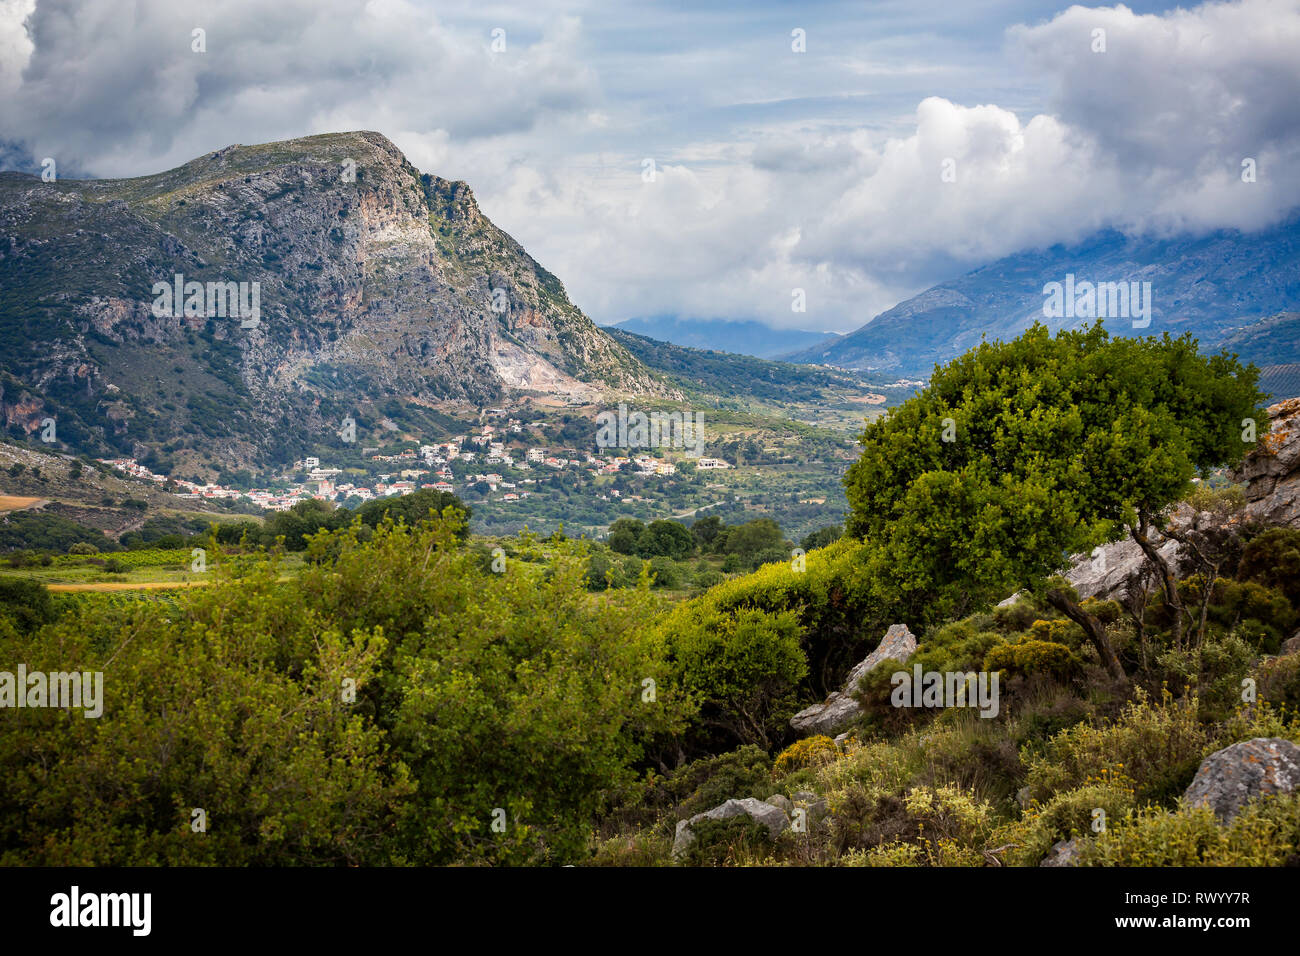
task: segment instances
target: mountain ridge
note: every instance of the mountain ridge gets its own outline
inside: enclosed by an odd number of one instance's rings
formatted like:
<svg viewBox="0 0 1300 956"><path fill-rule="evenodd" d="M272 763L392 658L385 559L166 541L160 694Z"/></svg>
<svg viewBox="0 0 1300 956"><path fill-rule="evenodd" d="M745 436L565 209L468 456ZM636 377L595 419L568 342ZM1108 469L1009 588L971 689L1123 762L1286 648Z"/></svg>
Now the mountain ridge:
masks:
<svg viewBox="0 0 1300 956"><path fill-rule="evenodd" d="M562 283L482 214L468 185L419 172L385 136L364 130L216 150L171 170L130 179L45 182L28 174L0 173L0 216L8 236L0 251L0 416L13 437L32 436L46 417L58 421L58 440L83 453L118 451L142 458L160 447L196 466L277 462L335 431L351 415L365 434L448 400L486 405L514 392L593 396L605 391L665 395L676 393L602 331L568 299ZM178 276L197 283L243 283L259 292L260 315L236 321L213 307L159 314L156 288Z"/></svg>
<svg viewBox="0 0 1300 956"><path fill-rule="evenodd" d="M1088 317L1049 318L1044 315L1045 285L1075 276L1079 281L1151 283L1151 325L1135 330L1129 318L1106 317L1107 328L1118 334L1194 333L1206 347L1218 347L1227 337L1262 318L1300 308L1300 215L1291 218L1251 235L1224 229L1204 235L1168 238L1130 237L1111 229L1079 243L1027 250L1002 258L914 295L844 336L778 357L783 360L926 377L934 368L978 344L983 336L1007 341L1038 320L1055 330L1091 321Z"/></svg>

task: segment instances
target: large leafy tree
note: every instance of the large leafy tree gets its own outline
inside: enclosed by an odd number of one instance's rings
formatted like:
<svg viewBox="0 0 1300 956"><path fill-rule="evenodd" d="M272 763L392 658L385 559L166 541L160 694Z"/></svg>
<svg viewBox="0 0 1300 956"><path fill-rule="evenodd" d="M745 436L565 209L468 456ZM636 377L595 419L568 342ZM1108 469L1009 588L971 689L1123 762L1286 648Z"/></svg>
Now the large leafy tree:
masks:
<svg viewBox="0 0 1300 956"><path fill-rule="evenodd" d="M1010 343L983 343L934 373L929 387L865 429L861 436L862 454L844 477L851 510L847 533L879 544L881 583L903 610L924 621L963 612L1024 586L1041 587L1068 564L1068 556L1129 534L1160 567L1170 600L1177 603L1177 590L1149 535L1199 471L1239 461L1251 447L1248 420L1260 436L1267 428L1254 366L1242 366L1234 356L1201 354L1193 337L1111 338L1101 326L1052 334L1038 323ZM1047 587L1046 599L1083 627L1109 669L1119 677L1123 671L1101 624L1060 587Z"/></svg>

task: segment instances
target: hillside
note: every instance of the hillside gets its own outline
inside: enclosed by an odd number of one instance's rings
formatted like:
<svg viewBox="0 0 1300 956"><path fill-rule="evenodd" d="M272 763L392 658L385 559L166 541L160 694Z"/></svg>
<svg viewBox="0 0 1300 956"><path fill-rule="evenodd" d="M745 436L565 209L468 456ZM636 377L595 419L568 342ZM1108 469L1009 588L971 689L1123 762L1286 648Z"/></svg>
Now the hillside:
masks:
<svg viewBox="0 0 1300 956"><path fill-rule="evenodd" d="M484 405L527 391L592 398L606 389L672 395L569 301L562 284L481 213L468 186L418 172L382 134L357 132L217 150L174 170L129 180L44 182L35 176L0 173L0 217L6 234L0 256L0 413L11 438L34 437L46 417L57 421L57 448L96 455L118 452L203 474L220 466L277 464L340 430L345 415L356 418L358 442L395 426L424 423L441 401L457 400ZM179 298L169 294L178 274L183 281Z"/></svg>
<svg viewBox="0 0 1300 956"><path fill-rule="evenodd" d="M799 349L809 348L825 340L828 334L809 330L774 328L754 320L708 320L686 319L670 316L631 318L615 324L615 329L686 347L714 351L725 345L727 352L768 359Z"/></svg>
<svg viewBox="0 0 1300 956"><path fill-rule="evenodd" d="M844 419L855 428L864 416L870 417L888 405L898 404L912 393L914 386L889 376L772 361L734 353L678 346L611 327L608 333L638 360L678 388L696 398L737 408L777 410L794 418L809 420L808 412L834 410L850 414Z"/></svg>
<svg viewBox="0 0 1300 956"><path fill-rule="evenodd" d="M852 333L782 357L786 360L927 377L936 363L944 363L978 343L982 336L1007 341L1038 320L1054 330L1092 321L1083 317L1044 318L1044 285L1074 276L1080 282L1150 282L1150 325L1136 330L1130 318L1110 318L1105 323L1112 332L1126 334L1194 333L1204 345L1214 347L1258 319L1300 306L1300 219L1295 219L1253 235L1224 230L1207 236L1164 239L1131 237L1108 231L1080 244L1020 252L931 288L881 314Z"/></svg>

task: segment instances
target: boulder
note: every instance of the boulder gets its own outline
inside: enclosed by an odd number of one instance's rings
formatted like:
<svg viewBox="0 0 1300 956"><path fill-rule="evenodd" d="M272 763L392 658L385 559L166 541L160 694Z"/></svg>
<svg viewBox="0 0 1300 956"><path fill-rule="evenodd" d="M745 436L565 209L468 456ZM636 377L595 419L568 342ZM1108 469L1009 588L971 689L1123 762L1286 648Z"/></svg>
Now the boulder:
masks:
<svg viewBox="0 0 1300 956"><path fill-rule="evenodd" d="M793 802L789 798L782 794L775 794L766 798L765 802L782 810L788 814L793 810L794 806Z"/></svg>
<svg viewBox="0 0 1300 956"><path fill-rule="evenodd" d="M1300 528L1300 399L1290 399L1269 407L1270 428L1231 476L1233 482L1243 484L1246 502L1243 514L1224 517L1204 512L1198 513L1185 503L1174 509L1168 518L1172 527L1178 531L1222 529L1233 533L1244 520ZM1147 559L1136 543L1128 536L1095 549L1091 554L1076 554L1065 576L1081 598L1122 599L1130 576L1141 568ZM1156 532L1151 535L1162 557L1180 574L1190 569L1192 563L1183 546L1171 538L1163 538ZM1000 603L1013 603L1015 595Z"/></svg>
<svg viewBox="0 0 1300 956"><path fill-rule="evenodd" d="M1239 470L1233 474L1233 481L1246 483L1246 513L1249 518L1269 524L1300 526L1300 397L1278 403L1268 408L1271 424L1269 432L1261 438L1256 447L1244 460Z"/></svg>
<svg viewBox="0 0 1300 956"><path fill-rule="evenodd" d="M861 709L851 695L861 678L888 658L904 664L917 648L916 638L904 624L895 624L890 627L877 648L851 670L842 689L831 694L823 703L809 706L792 717L790 723L795 730L805 735L818 734L833 735L857 718Z"/></svg>
<svg viewBox="0 0 1300 956"><path fill-rule="evenodd" d="M753 798L729 799L717 807L677 823L672 853L677 856L684 852L694 841L693 825L703 820L725 820L745 814L764 826L774 838L790 826L789 816L781 807Z"/></svg>
<svg viewBox="0 0 1300 956"><path fill-rule="evenodd" d="M1210 807L1221 822L1228 822L1249 802L1262 796L1292 793L1300 784L1300 747L1283 738L1253 738L1230 746L1206 756L1183 797L1189 807Z"/></svg>
<svg viewBox="0 0 1300 956"><path fill-rule="evenodd" d="M1038 866L1043 867L1069 867L1076 866L1079 853L1078 837L1055 843Z"/></svg>
<svg viewBox="0 0 1300 956"><path fill-rule="evenodd" d="M832 692L825 702L813 705L799 712L791 718L790 725L801 734L809 735L833 733L854 720L860 713L860 707L854 699L840 692Z"/></svg>
<svg viewBox="0 0 1300 956"><path fill-rule="evenodd" d="M828 811L828 802L825 797L810 791L798 791L793 796L795 807L804 809L807 814L808 822L814 823L824 818Z"/></svg>
<svg viewBox="0 0 1300 956"><path fill-rule="evenodd" d="M1281 646L1279 656L1300 653L1300 630L1297 633L1286 640Z"/></svg>

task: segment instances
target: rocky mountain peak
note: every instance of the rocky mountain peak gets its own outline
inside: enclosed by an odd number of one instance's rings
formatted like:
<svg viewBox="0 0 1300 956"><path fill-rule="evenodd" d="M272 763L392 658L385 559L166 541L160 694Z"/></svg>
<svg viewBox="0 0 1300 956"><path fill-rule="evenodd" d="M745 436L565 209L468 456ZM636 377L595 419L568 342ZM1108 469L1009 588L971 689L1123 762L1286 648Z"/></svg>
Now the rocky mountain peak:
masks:
<svg viewBox="0 0 1300 956"><path fill-rule="evenodd" d="M420 173L383 134L358 130L265 144L225 146L172 170L132 179L43 182L34 176L0 175L0 212L8 242L0 247L0 380L10 409L36 407L58 418L77 450L95 453L168 443L213 461L252 463L282 447L285 428L304 436L335 430L341 417L384 406L390 419L401 405L458 401L492 405L512 393L536 391L590 399L604 392L675 394L572 304L561 282L483 215L468 184Z"/></svg>

